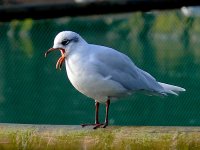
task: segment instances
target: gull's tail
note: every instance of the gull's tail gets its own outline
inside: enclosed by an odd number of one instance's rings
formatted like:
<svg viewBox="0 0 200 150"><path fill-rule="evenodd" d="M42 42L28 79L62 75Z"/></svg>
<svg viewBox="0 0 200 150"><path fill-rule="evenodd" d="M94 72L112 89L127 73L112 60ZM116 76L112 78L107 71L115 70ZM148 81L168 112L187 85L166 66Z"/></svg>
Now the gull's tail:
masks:
<svg viewBox="0 0 200 150"><path fill-rule="evenodd" d="M184 88L172 85L164 83L158 82L164 89L166 93L173 94L178 96L179 92L187 91L184 89Z"/></svg>

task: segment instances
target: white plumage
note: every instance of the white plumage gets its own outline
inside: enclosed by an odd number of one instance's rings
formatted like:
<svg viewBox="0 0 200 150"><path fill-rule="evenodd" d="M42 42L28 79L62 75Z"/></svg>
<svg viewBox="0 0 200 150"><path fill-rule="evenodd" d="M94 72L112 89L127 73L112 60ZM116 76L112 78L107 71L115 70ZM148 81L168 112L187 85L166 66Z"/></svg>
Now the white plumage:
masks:
<svg viewBox="0 0 200 150"><path fill-rule="evenodd" d="M167 94L171 94L178 95L178 93L186 90L180 87L167 84L159 82L153 77L148 73L137 67L131 60L128 56L111 48L99 45L89 44L78 34L74 32L70 31L63 31L58 34L55 38L54 42L54 46L49 51L60 49L63 56L59 59L65 59L66 70L68 77L72 84L78 91L91 98L92 98L98 102L104 103L109 100L110 101L132 94L136 92L141 92L145 93L149 95L166 96ZM62 61L58 62L58 64L61 65ZM98 122L98 119L95 121Z"/></svg>
<svg viewBox="0 0 200 150"><path fill-rule="evenodd" d="M92 44L88 44L81 36L76 33L69 31L65 31L58 34L55 38L54 44L53 48L58 48L62 47L61 42L65 39L69 39L78 38L78 41L69 43L65 49L67 56L65 60L66 68L68 77L74 87L80 92L100 102L105 102L109 96L111 100L114 99L129 95L135 92L144 92L150 95L161 95L159 96L167 95L168 93L177 95L181 91L185 91L185 89L175 86L163 83L158 82L148 73L140 69L133 63L129 57L111 48Z"/></svg>

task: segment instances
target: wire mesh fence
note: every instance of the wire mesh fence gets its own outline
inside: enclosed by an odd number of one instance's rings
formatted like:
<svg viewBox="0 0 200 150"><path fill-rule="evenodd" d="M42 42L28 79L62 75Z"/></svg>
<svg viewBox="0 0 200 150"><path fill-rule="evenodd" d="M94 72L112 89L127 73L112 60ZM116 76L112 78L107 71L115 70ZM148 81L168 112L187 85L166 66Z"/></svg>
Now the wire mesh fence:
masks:
<svg viewBox="0 0 200 150"><path fill-rule="evenodd" d="M26 19L22 21L14 20L10 22L0 24L0 110L0 122L13 123L60 124L78 124L94 121L94 101L86 97L75 90L68 80L66 74L65 67L60 71L55 70L55 64L58 57L59 53L50 54L49 58L44 58L44 52L52 46L55 35L59 32L65 30L71 30L80 34L87 42L114 48L124 53L130 57L137 66L143 69L151 74L160 81L184 87L187 91L178 97L174 96L169 96L165 98L154 97L150 97L139 94L135 94L129 97L124 98L111 104L110 113L110 124L117 125L192 125L190 126L200 125L200 113L199 109L200 99L199 93L200 63L200 56L199 45L200 30L199 26L200 20L199 16L186 16L179 10L161 11L146 13L141 12L113 15L105 15L85 17L76 17L74 18L66 17L55 19L46 19L37 21L30 19ZM100 120L104 119L104 107L100 107Z"/></svg>

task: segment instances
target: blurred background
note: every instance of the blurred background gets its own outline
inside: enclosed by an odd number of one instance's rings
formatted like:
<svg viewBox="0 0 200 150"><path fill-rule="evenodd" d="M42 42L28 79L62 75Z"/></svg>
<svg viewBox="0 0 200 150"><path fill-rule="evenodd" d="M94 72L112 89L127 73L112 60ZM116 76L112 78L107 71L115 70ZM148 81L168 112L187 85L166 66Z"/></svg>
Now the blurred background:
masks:
<svg viewBox="0 0 200 150"><path fill-rule="evenodd" d="M53 44L54 38L58 32L65 30L70 30L78 33L89 43L108 46L118 50L129 56L135 63L139 67L150 73L159 81L184 87L187 91L178 96L169 96L164 98L144 96L146 95L136 94L111 104L109 118L110 124L115 125L162 125L170 126L174 125L187 126L200 126L200 94L199 96L200 85L200 19L198 6L193 12L193 8L182 7L182 9L177 9L160 11L142 12L139 11L135 12L116 14L68 17L35 20L30 18L26 18L22 20L12 20L5 22L0 22L0 123L7 123L53 124L64 124L68 125L94 122L94 114L95 108L94 101L78 92L74 88L70 83L66 75L65 67L60 71L55 69L56 62L60 55L59 52L51 53L48 58L44 58L44 54ZM24 0L0 0L1 7L20 3L33 3L30 1ZM100 120L104 122L105 109L105 105L100 105Z"/></svg>

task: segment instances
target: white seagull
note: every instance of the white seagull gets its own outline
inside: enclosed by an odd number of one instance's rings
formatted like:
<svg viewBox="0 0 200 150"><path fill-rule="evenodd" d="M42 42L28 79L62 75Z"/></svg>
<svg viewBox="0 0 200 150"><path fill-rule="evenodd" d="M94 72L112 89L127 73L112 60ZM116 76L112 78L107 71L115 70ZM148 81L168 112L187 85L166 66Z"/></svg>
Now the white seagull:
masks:
<svg viewBox="0 0 200 150"><path fill-rule="evenodd" d="M74 32L70 31L65 31L58 33L54 40L53 48L50 48L45 54L45 58L49 52L56 50L60 50L62 56L57 60L56 69L61 68L63 62L65 61L67 75L69 79L72 84L78 91L91 98L95 100L96 111L95 124L83 124L82 127L90 125L95 129L101 127L105 128L108 124L108 114L110 102L119 98L127 96L132 94L136 92L140 92L144 93L148 95L165 96L171 94L178 95L178 93L186 90L180 87L164 83L159 82L153 77L150 74L139 68L133 63L129 57L122 53L118 51L108 47L97 45L87 43L80 35ZM106 103L106 114L104 123L100 123L98 117L99 103Z"/></svg>

